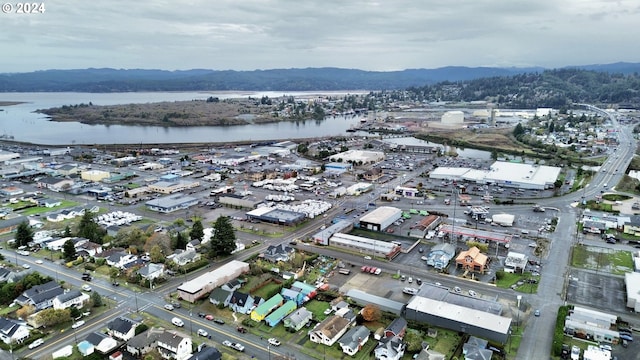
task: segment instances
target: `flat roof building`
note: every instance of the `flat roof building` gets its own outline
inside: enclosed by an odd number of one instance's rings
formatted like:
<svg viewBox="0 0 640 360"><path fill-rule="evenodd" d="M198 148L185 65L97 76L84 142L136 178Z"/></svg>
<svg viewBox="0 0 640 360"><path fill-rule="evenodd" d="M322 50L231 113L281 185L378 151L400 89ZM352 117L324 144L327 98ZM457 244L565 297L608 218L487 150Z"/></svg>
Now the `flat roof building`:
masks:
<svg viewBox="0 0 640 360"><path fill-rule="evenodd" d="M398 255L401 250L401 246L395 243L377 240L348 234L336 233L330 239L329 245L368 255L387 258L387 259L391 259Z"/></svg>
<svg viewBox="0 0 640 360"><path fill-rule="evenodd" d="M369 230L378 231L383 231L389 226L399 219L402 214L402 210L398 208L386 206L381 206L371 211L359 219L359 223L361 228L365 228Z"/></svg>
<svg viewBox="0 0 640 360"><path fill-rule="evenodd" d="M625 282L627 293L627 307L631 309L636 312L640 312L640 273L636 272L626 272L625 275Z"/></svg>
<svg viewBox="0 0 640 360"><path fill-rule="evenodd" d="M194 197L190 196L175 195L171 195L160 198L149 200L145 204L150 210L157 211L163 213L169 213L185 209L198 204L198 199Z"/></svg>
<svg viewBox="0 0 640 360"><path fill-rule="evenodd" d="M195 278L180 285L177 290L180 298L192 303L205 296L215 288L224 284L236 278L242 274L249 272L249 264L241 261L233 260L228 263L214 270L205 273Z"/></svg>

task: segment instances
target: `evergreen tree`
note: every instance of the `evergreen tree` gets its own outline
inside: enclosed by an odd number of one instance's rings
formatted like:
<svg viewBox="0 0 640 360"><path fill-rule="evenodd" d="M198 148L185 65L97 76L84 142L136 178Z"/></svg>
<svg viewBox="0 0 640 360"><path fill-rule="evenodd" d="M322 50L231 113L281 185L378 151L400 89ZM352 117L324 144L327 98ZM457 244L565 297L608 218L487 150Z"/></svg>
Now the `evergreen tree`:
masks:
<svg viewBox="0 0 640 360"><path fill-rule="evenodd" d="M20 223L17 228L16 239L17 246L27 246L29 242L33 242L33 232L31 228L29 226L27 221Z"/></svg>
<svg viewBox="0 0 640 360"><path fill-rule="evenodd" d="M175 240L175 244L174 249L182 249L182 250L186 249L186 246L188 242L185 236L180 232L179 231L176 235Z"/></svg>
<svg viewBox="0 0 640 360"><path fill-rule="evenodd" d="M202 241L202 240L204 236L204 229L202 223L200 219L196 219L193 224L191 230L189 234L191 240L195 240Z"/></svg>
<svg viewBox="0 0 640 360"><path fill-rule="evenodd" d="M101 245L103 237L106 235L106 231L99 226L94 220L93 215L89 210L85 209L84 215L83 215L78 226L77 236L85 238L97 243Z"/></svg>
<svg viewBox="0 0 640 360"><path fill-rule="evenodd" d="M97 292L93 292L91 295L91 299L93 303L93 307L99 307L103 305L103 303L102 296Z"/></svg>
<svg viewBox="0 0 640 360"><path fill-rule="evenodd" d="M211 258L229 255L236 249L236 238L234 229L228 217L224 216L220 216L213 225L213 232L210 243L210 252L209 254Z"/></svg>
<svg viewBox="0 0 640 360"><path fill-rule="evenodd" d="M76 257L76 252L74 243L70 240L67 240L63 245L63 256L65 260L70 261L75 259Z"/></svg>

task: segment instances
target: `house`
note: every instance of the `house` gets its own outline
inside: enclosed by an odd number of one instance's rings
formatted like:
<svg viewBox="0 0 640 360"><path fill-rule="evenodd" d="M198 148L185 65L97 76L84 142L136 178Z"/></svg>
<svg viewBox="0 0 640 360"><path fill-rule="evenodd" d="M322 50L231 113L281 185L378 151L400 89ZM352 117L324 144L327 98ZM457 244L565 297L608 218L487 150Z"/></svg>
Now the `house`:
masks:
<svg viewBox="0 0 640 360"><path fill-rule="evenodd" d="M57 296L62 294L64 291L58 283L53 280L47 283L35 286L25 291L15 299L15 302L23 306L28 304L34 306L37 311L48 308L53 306L53 301Z"/></svg>
<svg viewBox="0 0 640 360"><path fill-rule="evenodd" d="M483 339L478 338L474 336L470 336L468 340L463 346L463 354L465 360L491 360L494 351L487 349L488 341Z"/></svg>
<svg viewBox="0 0 640 360"><path fill-rule="evenodd" d="M375 359L384 360L400 360L404 355L406 349L406 345L400 337L394 336L382 338L374 350Z"/></svg>
<svg viewBox="0 0 640 360"><path fill-rule="evenodd" d="M157 342L157 349L163 358L170 359L185 360L192 356L192 341L190 337L180 335L175 332L164 331L164 332L158 335Z"/></svg>
<svg viewBox="0 0 640 360"><path fill-rule="evenodd" d="M221 286L222 289L231 292L238 290L242 285L244 282L237 278L234 279L229 281Z"/></svg>
<svg viewBox="0 0 640 360"><path fill-rule="evenodd" d="M188 251L197 251L200 247L201 243L199 240L195 239L188 242L185 249Z"/></svg>
<svg viewBox="0 0 640 360"><path fill-rule="evenodd" d="M467 271L478 272L483 274L488 263L488 259L487 255L480 253L480 249L474 246L466 251L461 251L456 258L456 266L462 268Z"/></svg>
<svg viewBox="0 0 640 360"><path fill-rule="evenodd" d="M159 264L153 263L148 263L139 269L137 272L142 278L151 281L156 279L160 277L164 274L164 264L158 263Z"/></svg>
<svg viewBox="0 0 640 360"><path fill-rule="evenodd" d="M85 340L80 342L77 345L78 350L83 357L89 356L95 352L95 348L94 345L89 342Z"/></svg>
<svg viewBox="0 0 640 360"><path fill-rule="evenodd" d="M53 191L58 192L69 189L74 185L74 180L65 178L51 177L47 176L41 178L38 182L37 186L40 188L45 188Z"/></svg>
<svg viewBox="0 0 640 360"><path fill-rule="evenodd" d="M401 339L403 339L406 332L407 326L407 320L401 317L399 317L394 319L384 331L383 336L385 338L397 336Z"/></svg>
<svg viewBox="0 0 640 360"><path fill-rule="evenodd" d="M69 308L73 306L77 308L82 308L85 303L90 299L89 295L76 289L72 289L74 290L69 290L59 295L54 298L52 304L53 308L57 310Z"/></svg>
<svg viewBox="0 0 640 360"><path fill-rule="evenodd" d="M364 345L368 341L370 334L370 330L364 326L360 325L362 326L357 326L350 329L342 336L338 342L344 353L350 356L355 355Z"/></svg>
<svg viewBox="0 0 640 360"><path fill-rule="evenodd" d="M211 303L215 305L227 303L233 291L229 291L221 287L213 289L209 297L210 304Z"/></svg>
<svg viewBox="0 0 640 360"><path fill-rule="evenodd" d="M625 222L623 226L623 232L626 234L631 234L635 236L637 236L640 232L640 216L638 215L632 215L634 216L630 216L629 221Z"/></svg>
<svg viewBox="0 0 640 360"><path fill-rule="evenodd" d="M62 201L49 198L44 198L46 199L41 199L37 201L37 206L41 207L50 208L56 207L61 205L61 202Z"/></svg>
<svg viewBox="0 0 640 360"><path fill-rule="evenodd" d="M120 340L127 341L134 337L135 333L135 329L139 324L139 322L133 320L122 316L116 318L107 324L107 333L111 336L115 338Z"/></svg>
<svg viewBox="0 0 640 360"><path fill-rule="evenodd" d="M251 319L255 321L261 321L270 313L277 308L283 304L284 298L279 294L277 294L272 297L254 309L251 313Z"/></svg>
<svg viewBox="0 0 640 360"><path fill-rule="evenodd" d="M309 333L310 341L326 345L331 346L347 331L350 324L350 321L339 316L334 315L328 317L323 321L315 326Z"/></svg>
<svg viewBox="0 0 640 360"><path fill-rule="evenodd" d="M295 302L299 305L303 303L304 297L299 291L296 291L291 289L283 288L280 293L283 297L286 300L290 300Z"/></svg>
<svg viewBox="0 0 640 360"><path fill-rule="evenodd" d="M230 293L230 296L225 300L224 305L229 308L233 311L243 314L250 314L253 309L254 309L255 305L253 297L251 295L237 291Z"/></svg>
<svg viewBox="0 0 640 360"><path fill-rule="evenodd" d="M296 310L283 319L283 323L284 327L290 329L294 331L298 331L309 322L313 318L313 314L304 307L301 307Z"/></svg>
<svg viewBox="0 0 640 360"><path fill-rule="evenodd" d="M163 330L153 328L134 336L129 340L127 342L126 350L133 356L137 357L141 357L155 349L158 336L165 330Z"/></svg>
<svg viewBox="0 0 640 360"><path fill-rule="evenodd" d="M84 215L85 209L80 207L68 209L63 209L59 211L50 213L47 216L47 220L51 222L59 222L70 219L76 218Z"/></svg>
<svg viewBox="0 0 640 360"><path fill-rule="evenodd" d="M270 261L275 263L280 261L287 262L292 257L295 252L294 248L289 246L283 243L276 245L270 245L265 251L263 255L266 260Z"/></svg>
<svg viewBox="0 0 640 360"><path fill-rule="evenodd" d="M375 167L368 170L363 173L363 178L368 181L374 182L379 179L384 175L382 169L378 167Z"/></svg>
<svg viewBox="0 0 640 360"><path fill-rule="evenodd" d="M439 243L431 248L430 252L427 256L426 264L435 268L439 270L445 269L449 264L452 258L454 257L456 249L454 245L449 243Z"/></svg>
<svg viewBox="0 0 640 360"><path fill-rule="evenodd" d="M102 354L106 354L112 351L118 347L117 341L109 336L103 333L97 332L90 332L84 340L93 345L95 350Z"/></svg>
<svg viewBox="0 0 640 360"><path fill-rule="evenodd" d="M194 262L200 260L201 255L194 250L184 250L176 249L175 253L169 256L172 261L179 266L183 266L189 263Z"/></svg>
<svg viewBox="0 0 640 360"><path fill-rule="evenodd" d="M266 317L265 321L269 326L274 327L283 319L297 308L297 304L295 301L289 300L281 306Z"/></svg>
<svg viewBox="0 0 640 360"><path fill-rule="evenodd" d="M124 251L118 251L111 254L105 258L107 265L120 269L125 269L127 264L134 262L138 260L138 256L131 254L129 254Z"/></svg>
<svg viewBox="0 0 640 360"><path fill-rule="evenodd" d="M204 347L199 347L196 353L192 354L187 360L222 360L222 355L219 350L214 347L210 346Z"/></svg>
<svg viewBox="0 0 640 360"><path fill-rule="evenodd" d="M15 218L0 220L0 235L3 234L9 233L16 230L19 224L23 223L24 222L28 222L28 219L23 217L15 217Z"/></svg>
<svg viewBox="0 0 640 360"><path fill-rule="evenodd" d="M9 280L11 272L10 270L4 267L0 267L0 282L7 281Z"/></svg>
<svg viewBox="0 0 640 360"><path fill-rule="evenodd" d="M91 241L86 241L79 244L75 245L76 253L84 258L90 257L94 257L99 254L103 251L102 245Z"/></svg>
<svg viewBox="0 0 640 360"><path fill-rule="evenodd" d="M28 327L19 323L12 319L4 318L6 317L0 317L0 339L6 344L14 344L23 342L30 334Z"/></svg>
<svg viewBox="0 0 640 360"><path fill-rule="evenodd" d="M329 305L330 305L330 307L333 311L337 311L343 308L348 308L349 306L349 304L340 296L331 301Z"/></svg>

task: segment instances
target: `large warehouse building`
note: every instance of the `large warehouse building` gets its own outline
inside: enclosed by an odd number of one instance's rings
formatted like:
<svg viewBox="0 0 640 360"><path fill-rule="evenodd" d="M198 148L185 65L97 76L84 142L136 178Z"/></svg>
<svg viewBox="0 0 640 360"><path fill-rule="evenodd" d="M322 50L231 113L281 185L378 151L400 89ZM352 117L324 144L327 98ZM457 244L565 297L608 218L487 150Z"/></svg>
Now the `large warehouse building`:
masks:
<svg viewBox="0 0 640 360"><path fill-rule="evenodd" d="M305 220L306 216L304 213L300 213L286 210L268 207L261 207L246 213L246 215L249 219L283 225L291 225L296 224Z"/></svg>
<svg viewBox="0 0 640 360"><path fill-rule="evenodd" d="M224 284L236 278L242 274L249 272L249 264L241 261L233 260L228 263L214 270L205 273L189 281L184 283L177 288L178 296L184 300L192 303L205 296L215 288Z"/></svg>
<svg viewBox="0 0 640 360"><path fill-rule="evenodd" d="M481 170L466 168L439 167L430 172L430 179L452 180L465 181L478 184L493 184L506 187L528 189L541 190L553 188L554 184L561 172L561 168L534 164L524 164L498 161L493 163L489 170Z"/></svg>
<svg viewBox="0 0 640 360"><path fill-rule="evenodd" d="M475 336L505 344L509 335L509 331L512 319L495 313L480 310L465 306L420 296L414 296L406 306L405 317L416 321L427 323L431 325L469 334Z"/></svg>
<svg viewBox="0 0 640 360"><path fill-rule="evenodd" d="M369 230L378 231L383 231L389 226L399 219L402 214L402 210L398 208L386 206L382 206L375 209L363 216L359 220L359 224L360 228L365 228Z"/></svg>
<svg viewBox="0 0 640 360"><path fill-rule="evenodd" d="M389 259L393 258L399 254L401 250L401 246L397 244L363 237L340 233L335 233L330 240L329 245L368 255L379 257L383 257Z"/></svg>

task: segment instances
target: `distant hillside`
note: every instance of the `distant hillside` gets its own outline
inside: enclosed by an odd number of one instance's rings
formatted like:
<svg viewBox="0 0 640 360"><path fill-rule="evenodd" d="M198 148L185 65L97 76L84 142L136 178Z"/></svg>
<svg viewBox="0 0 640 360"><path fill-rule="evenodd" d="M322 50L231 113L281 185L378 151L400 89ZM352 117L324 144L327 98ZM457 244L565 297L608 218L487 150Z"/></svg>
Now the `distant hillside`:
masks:
<svg viewBox="0 0 640 360"><path fill-rule="evenodd" d="M10 73L0 74L0 92L61 92L65 91L88 92L182 91L215 91L232 90L255 91L322 91L345 90L393 90L430 85L445 82L457 82L488 78L499 78L525 74L542 73L546 69L538 67L518 68L474 67L451 66L435 69L410 69L399 71L382 72L335 68L277 69L267 70L241 71L227 70L223 71L200 69L177 71L133 69L109 69L48 70L26 73ZM579 69L627 75L640 72L640 63L615 63L613 64L566 67L565 69Z"/></svg>

